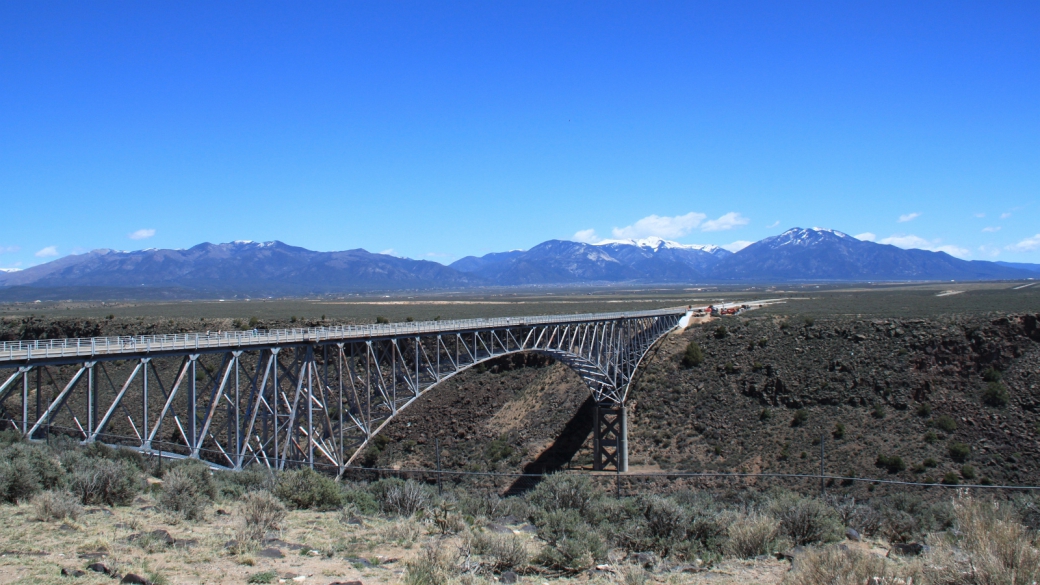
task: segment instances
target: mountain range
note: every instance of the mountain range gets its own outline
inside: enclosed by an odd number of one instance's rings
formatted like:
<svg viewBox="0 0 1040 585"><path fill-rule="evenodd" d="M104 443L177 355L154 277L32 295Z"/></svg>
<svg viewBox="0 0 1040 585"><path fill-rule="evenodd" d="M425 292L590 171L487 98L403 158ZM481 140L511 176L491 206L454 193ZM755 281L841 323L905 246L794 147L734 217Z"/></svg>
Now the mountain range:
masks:
<svg viewBox="0 0 1040 585"><path fill-rule="evenodd" d="M549 240L531 248L463 258L449 265L371 253L361 249L333 252L317 252L275 241L262 243L243 241L220 244L205 243L184 250L152 249L136 251L99 250L69 256L21 271L0 273L0 299L134 297L298 296L400 290L461 289L487 287L618 284L623 283L662 284L974 280L1035 279L1040 273L1040 265L961 260L942 252L900 248L857 239L837 230L794 228L732 252L717 246L681 244L657 238L633 240L608 240L595 243Z"/></svg>

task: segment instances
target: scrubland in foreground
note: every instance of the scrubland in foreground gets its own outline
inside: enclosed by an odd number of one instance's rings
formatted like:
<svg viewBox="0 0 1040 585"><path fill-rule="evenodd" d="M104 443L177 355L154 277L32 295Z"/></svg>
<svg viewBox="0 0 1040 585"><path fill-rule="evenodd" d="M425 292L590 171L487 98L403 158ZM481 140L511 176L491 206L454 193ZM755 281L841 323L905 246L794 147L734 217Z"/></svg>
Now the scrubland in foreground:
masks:
<svg viewBox="0 0 1040 585"><path fill-rule="evenodd" d="M163 468L135 453L96 445L84 449L69 441L53 440L51 445L24 443L8 435L0 457L0 513L5 551L0 559L0 581L24 583L109 582L134 576L153 583L258 583L291 580L323 583L349 581L435 585L453 583L582 581L642 585L649 583L748 582L806 584L835 583L1030 583L1040 576L1040 553L1035 542L1040 515L1035 498L1026 494L1004 502L965 492L929 505L916 498L893 496L866 504L847 499L805 496L784 490L685 491L666 496L651 494L618 498L595 487L586 476L562 473L550 476L523 495L504 497L486 489L453 487L439 494L434 486L393 477L369 482L338 482L305 468L276 474L255 467L239 473L215 471L198 462L164 462Z"/></svg>

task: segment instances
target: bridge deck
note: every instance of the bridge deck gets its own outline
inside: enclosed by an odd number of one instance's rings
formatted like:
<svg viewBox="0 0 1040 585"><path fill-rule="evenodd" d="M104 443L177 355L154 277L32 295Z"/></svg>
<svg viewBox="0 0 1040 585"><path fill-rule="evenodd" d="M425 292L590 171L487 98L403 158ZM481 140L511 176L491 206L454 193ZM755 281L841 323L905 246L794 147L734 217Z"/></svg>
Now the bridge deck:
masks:
<svg viewBox="0 0 1040 585"><path fill-rule="evenodd" d="M506 327L535 326L557 323L576 323L668 315L685 314L692 309L686 307L642 311L451 320L292 329L208 332L200 333L85 338L6 342L0 343L0 367L11 367L31 361L73 357L128 356L158 353L237 348L249 349L305 343L323 343L339 341L462 332ZM692 310L706 309L706 305Z"/></svg>

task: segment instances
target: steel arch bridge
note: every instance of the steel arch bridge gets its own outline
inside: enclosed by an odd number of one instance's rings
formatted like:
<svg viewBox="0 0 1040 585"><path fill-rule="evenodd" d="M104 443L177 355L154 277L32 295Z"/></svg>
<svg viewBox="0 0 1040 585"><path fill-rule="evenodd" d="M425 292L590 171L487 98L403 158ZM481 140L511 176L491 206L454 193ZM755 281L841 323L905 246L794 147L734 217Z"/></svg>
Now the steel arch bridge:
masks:
<svg viewBox="0 0 1040 585"><path fill-rule="evenodd" d="M633 312L400 323L287 330L215 332L146 336L72 339L0 343L0 385L0 422L30 439L42 439L56 429L85 443L101 442L174 457L198 458L233 470L255 463L277 469L301 465L342 470L352 465L374 436L401 411L440 383L477 364L512 353L533 352L548 355L572 368L588 387L596 403L595 469L627 470L626 398L631 380L648 350L667 333L687 325L691 316L706 309L681 308Z"/></svg>

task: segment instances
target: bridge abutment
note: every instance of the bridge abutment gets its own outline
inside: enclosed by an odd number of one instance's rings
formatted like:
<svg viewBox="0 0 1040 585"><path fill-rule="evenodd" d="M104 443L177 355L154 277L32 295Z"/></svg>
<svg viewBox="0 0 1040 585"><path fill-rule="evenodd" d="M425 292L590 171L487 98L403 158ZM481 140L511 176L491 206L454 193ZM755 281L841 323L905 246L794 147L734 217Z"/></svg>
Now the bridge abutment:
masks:
<svg viewBox="0 0 1040 585"><path fill-rule="evenodd" d="M613 471L628 472L627 412L625 405L613 403L597 403L594 415L594 471Z"/></svg>

